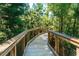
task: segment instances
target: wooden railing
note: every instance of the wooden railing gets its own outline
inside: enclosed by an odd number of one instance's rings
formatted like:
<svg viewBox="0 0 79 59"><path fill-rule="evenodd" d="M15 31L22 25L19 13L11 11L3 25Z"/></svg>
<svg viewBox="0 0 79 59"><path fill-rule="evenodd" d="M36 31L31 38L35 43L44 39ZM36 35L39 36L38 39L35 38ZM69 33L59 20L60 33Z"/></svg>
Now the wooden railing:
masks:
<svg viewBox="0 0 79 59"><path fill-rule="evenodd" d="M35 28L28 30L26 30L18 35L5 42L1 44L0 45L0 56L19 56L23 55L25 47L26 47L28 42L34 37L39 34L44 33L46 33L47 31L47 29L40 27L36 28ZM79 40L75 38L70 37L64 34L61 34L57 32L54 32L50 30L48 30L48 42L49 44L52 48L53 50L54 48L55 53L62 56L73 55L78 55L79 57Z"/></svg>
<svg viewBox="0 0 79 59"><path fill-rule="evenodd" d="M26 30L18 35L5 42L1 44L0 45L0 56L19 56L23 55L24 50L26 45L27 45L27 41L28 42L35 36L46 31L42 31L45 30L41 27L37 27L39 28L35 28L28 30Z"/></svg>
<svg viewBox="0 0 79 59"><path fill-rule="evenodd" d="M48 42L50 45L58 55L63 56L79 56L79 39L67 36L67 35L56 32L54 32L50 30L48 30Z"/></svg>

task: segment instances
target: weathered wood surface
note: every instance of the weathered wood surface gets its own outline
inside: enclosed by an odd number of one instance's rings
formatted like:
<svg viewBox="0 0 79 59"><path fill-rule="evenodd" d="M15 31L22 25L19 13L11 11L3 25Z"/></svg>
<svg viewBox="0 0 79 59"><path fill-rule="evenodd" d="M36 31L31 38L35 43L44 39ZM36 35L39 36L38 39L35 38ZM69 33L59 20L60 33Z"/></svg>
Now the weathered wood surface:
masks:
<svg viewBox="0 0 79 59"><path fill-rule="evenodd" d="M17 36L13 38L12 38L4 43L0 44L0 55L4 56L8 54L16 45L24 36L24 32L22 33ZM16 42L16 43L15 44L15 42Z"/></svg>
<svg viewBox="0 0 79 59"><path fill-rule="evenodd" d="M1 44L0 44L0 56L5 56L5 55L13 56L14 55L15 56L15 55L18 55L18 54L21 55L21 53L18 52L22 52L23 54L24 49L27 42L28 37L29 38L29 40L36 35L39 34L42 29L42 28L38 27L37 28L34 28L29 30L25 30L24 32L21 33L20 34ZM28 35L29 33L32 33L32 35ZM21 51L18 51L18 50L21 50ZM38 31L38 30L40 30ZM33 32L33 33L32 33ZM36 34L35 33L36 33ZM34 34L35 34L35 35ZM29 36L29 37L28 36ZM31 37L31 38L30 38Z"/></svg>
<svg viewBox="0 0 79 59"><path fill-rule="evenodd" d="M49 35L48 35L48 40L49 40L48 42L49 42L50 45L52 46L52 48L54 48L55 51L60 55L70 55L65 53L67 53L67 51L69 51L69 50L67 50L67 47L69 49L71 48L73 50L74 49L75 52L73 52L73 55L79 56L79 39L78 38L71 37L67 35L62 33L55 32L51 30L48 30L48 33ZM73 45L74 47L68 46L68 44L70 45L70 44ZM65 42L67 43L65 44ZM55 45L54 47L53 45ZM54 44L53 43L54 43ZM53 45L52 44L53 44ZM64 45L65 44L65 45ZM71 55L72 55L72 54Z"/></svg>
<svg viewBox="0 0 79 59"><path fill-rule="evenodd" d="M46 33L44 34L43 34L35 38L35 40L34 40L27 46L26 47L23 55L26 56L54 56L54 55L48 46L48 34Z"/></svg>
<svg viewBox="0 0 79 59"><path fill-rule="evenodd" d="M60 36L58 37L62 39L60 40L64 40L78 47L79 47L79 39L77 38L71 37L65 34L60 33L52 31L53 30L49 30L49 32L56 36Z"/></svg>

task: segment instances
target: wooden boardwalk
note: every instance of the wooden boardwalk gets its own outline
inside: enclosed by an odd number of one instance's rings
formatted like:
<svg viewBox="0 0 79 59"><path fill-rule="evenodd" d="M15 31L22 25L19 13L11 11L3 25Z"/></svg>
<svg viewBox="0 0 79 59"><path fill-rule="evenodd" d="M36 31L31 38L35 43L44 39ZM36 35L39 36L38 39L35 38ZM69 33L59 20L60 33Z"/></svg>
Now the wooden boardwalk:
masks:
<svg viewBox="0 0 79 59"><path fill-rule="evenodd" d="M24 56L54 56L54 55L50 49L47 44L48 42L48 36L47 35L49 34L46 33L41 35L40 35L37 37L28 45L27 46L24 51L23 57Z"/></svg>

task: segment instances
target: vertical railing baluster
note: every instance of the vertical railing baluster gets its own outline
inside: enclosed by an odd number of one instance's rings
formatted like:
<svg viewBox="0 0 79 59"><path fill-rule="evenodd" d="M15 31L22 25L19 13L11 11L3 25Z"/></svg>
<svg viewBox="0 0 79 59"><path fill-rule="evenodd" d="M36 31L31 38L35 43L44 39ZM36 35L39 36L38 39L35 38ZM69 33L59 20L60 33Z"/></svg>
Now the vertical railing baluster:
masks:
<svg viewBox="0 0 79 59"><path fill-rule="evenodd" d="M25 36L24 34L23 41L23 51L25 48Z"/></svg>
<svg viewBox="0 0 79 59"><path fill-rule="evenodd" d="M79 47L76 47L76 56L79 56Z"/></svg>
<svg viewBox="0 0 79 59"><path fill-rule="evenodd" d="M59 55L59 40L55 35L55 50Z"/></svg>
<svg viewBox="0 0 79 59"><path fill-rule="evenodd" d="M50 32L48 32L48 42L50 42Z"/></svg>
<svg viewBox="0 0 79 59"><path fill-rule="evenodd" d="M65 48L63 47L62 46L62 51L63 51L62 55L65 56L65 50L64 52Z"/></svg>
<svg viewBox="0 0 79 59"><path fill-rule="evenodd" d="M14 47L10 52L10 56L16 56L16 46L14 46Z"/></svg>
<svg viewBox="0 0 79 59"><path fill-rule="evenodd" d="M25 34L25 47L27 44L27 34Z"/></svg>

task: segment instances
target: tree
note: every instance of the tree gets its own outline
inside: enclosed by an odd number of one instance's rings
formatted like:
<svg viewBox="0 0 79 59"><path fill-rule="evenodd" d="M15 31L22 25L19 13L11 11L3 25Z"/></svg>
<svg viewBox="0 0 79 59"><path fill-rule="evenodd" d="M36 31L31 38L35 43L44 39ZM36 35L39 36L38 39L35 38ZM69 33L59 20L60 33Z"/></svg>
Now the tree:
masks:
<svg viewBox="0 0 79 59"><path fill-rule="evenodd" d="M4 38L0 40L2 41L3 40L10 39L12 37L16 35L24 30L24 23L22 19L23 18L20 18L24 13L25 8L27 8L26 5L27 4L17 3L19 4L13 3L15 4L0 4L0 20L1 18L0 22L0 26L1 24L0 29L0 34L2 35L3 33L3 36L0 36L0 37L4 37ZM6 36L5 37L5 35L6 35Z"/></svg>
<svg viewBox="0 0 79 59"><path fill-rule="evenodd" d="M25 24L26 22L26 28L28 29L38 27L42 26L42 14L43 16L42 12L43 14L42 10L43 6L42 4L33 4L32 8L30 10L29 8L28 16L26 15L25 14L24 19L26 20Z"/></svg>
<svg viewBox="0 0 79 59"><path fill-rule="evenodd" d="M49 11L52 11L55 17L56 15L59 19L59 32L63 32L63 30L64 20L67 15L69 7L70 7L70 4L64 4L66 3L62 4L48 4L48 7Z"/></svg>

